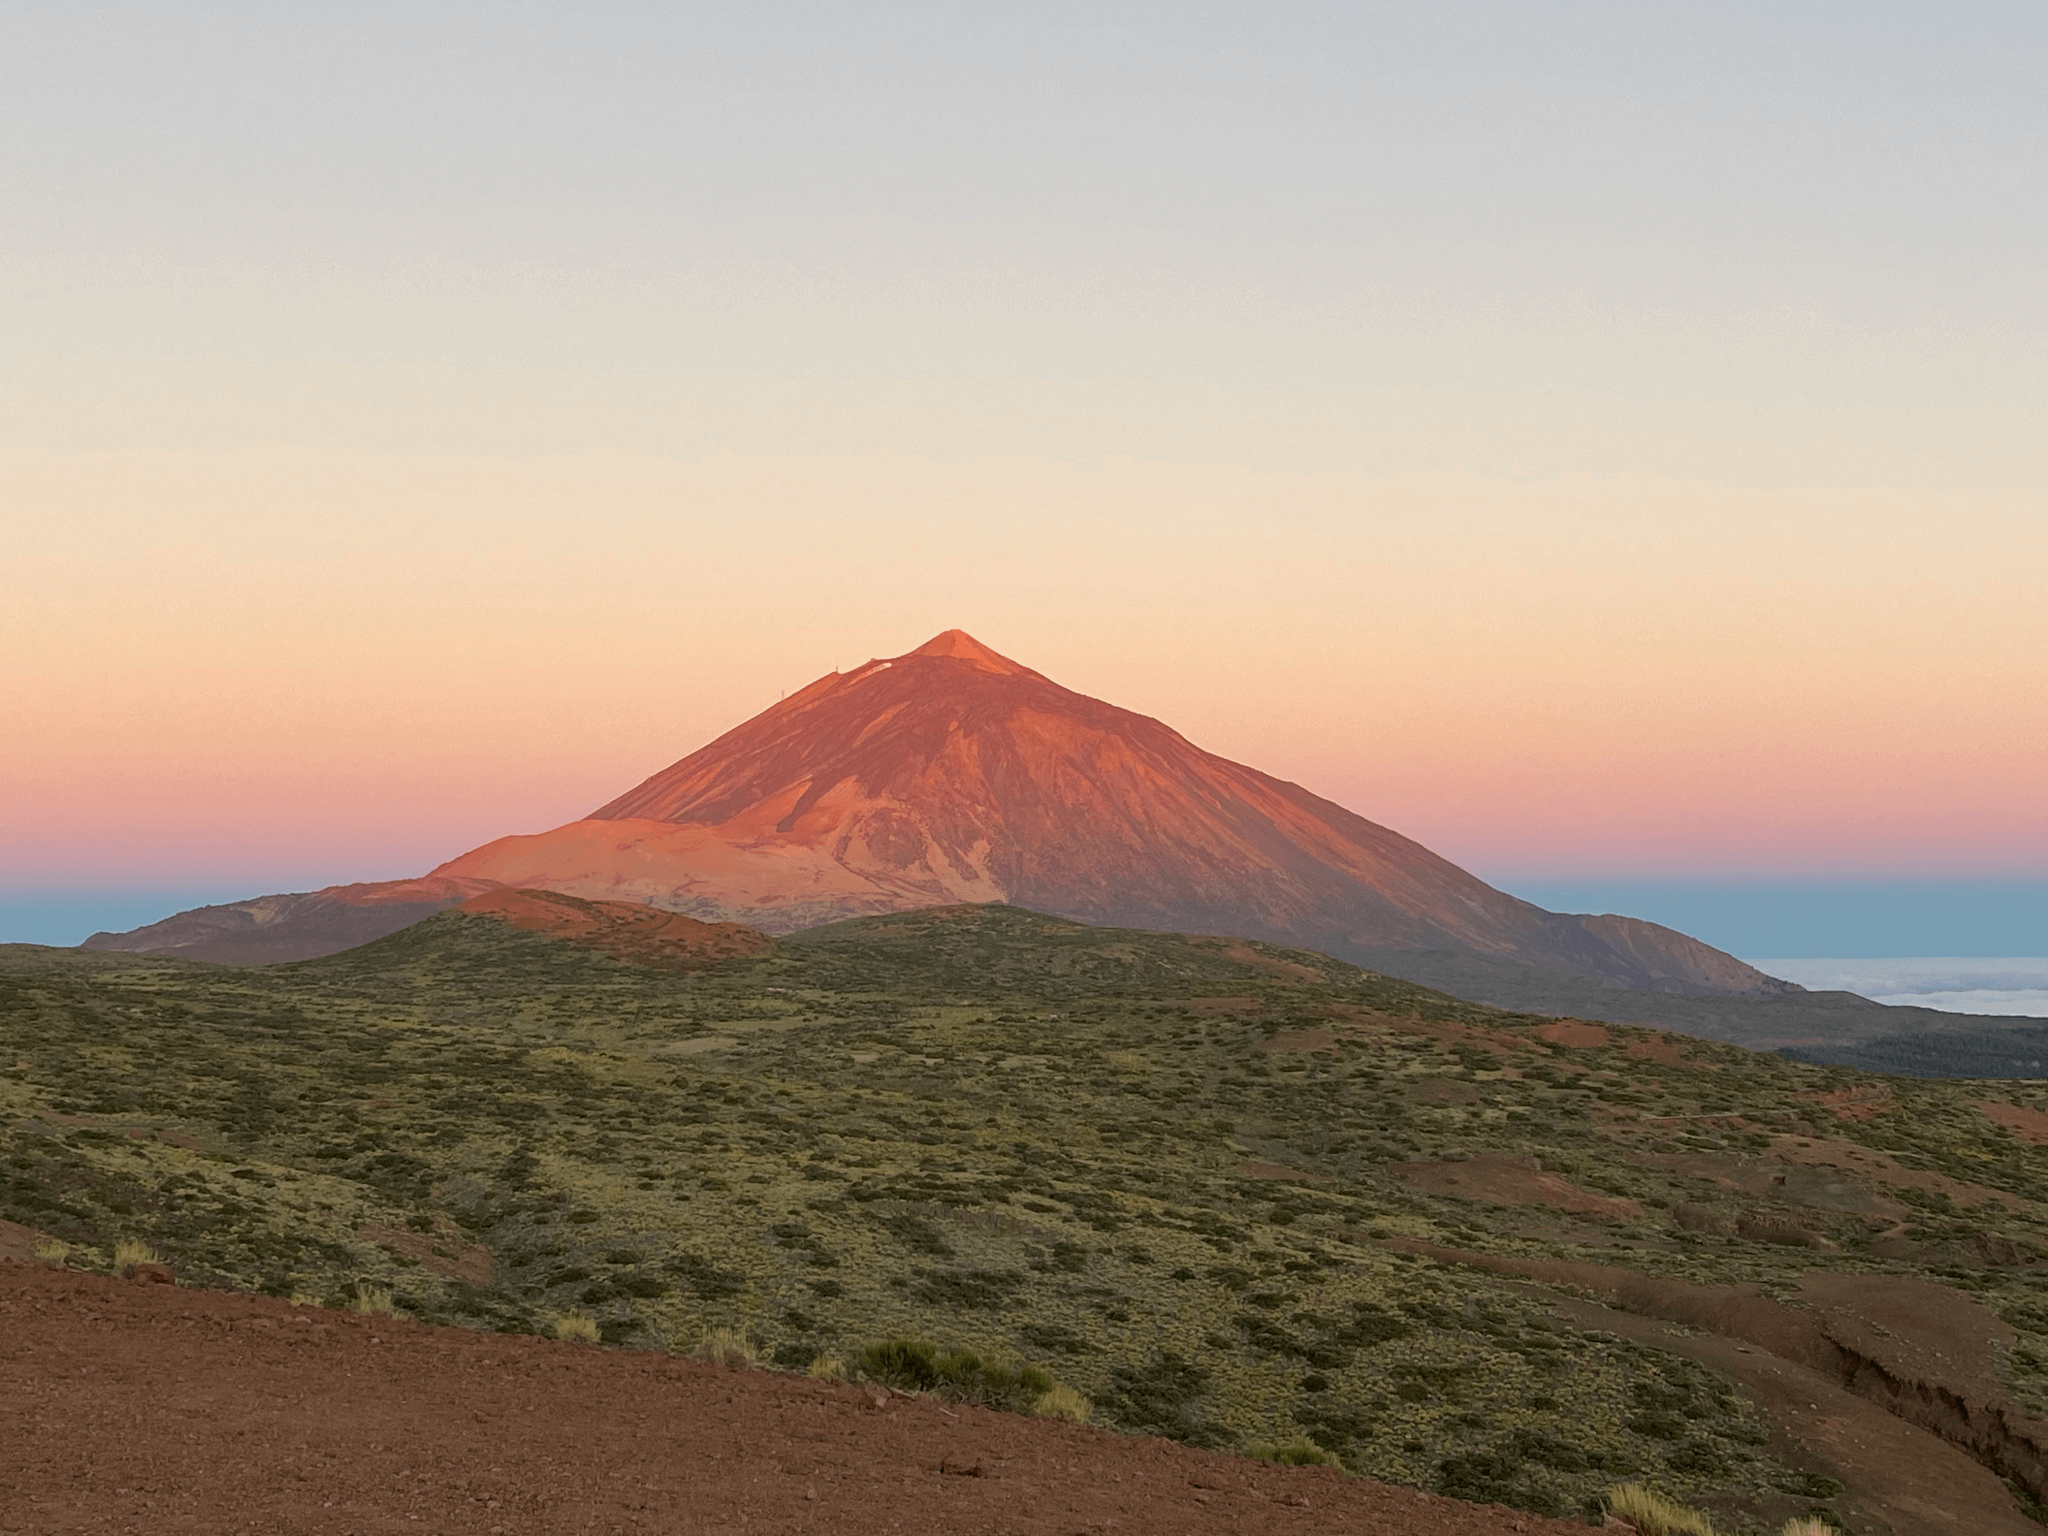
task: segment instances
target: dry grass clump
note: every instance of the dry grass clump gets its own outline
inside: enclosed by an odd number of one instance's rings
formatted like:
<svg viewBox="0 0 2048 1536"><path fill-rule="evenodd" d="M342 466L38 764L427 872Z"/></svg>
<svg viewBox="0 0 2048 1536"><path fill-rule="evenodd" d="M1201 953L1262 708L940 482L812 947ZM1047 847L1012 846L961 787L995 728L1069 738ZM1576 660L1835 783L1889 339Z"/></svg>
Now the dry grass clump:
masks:
<svg viewBox="0 0 2048 1536"><path fill-rule="evenodd" d="M815 1379L844 1382L849 1378L849 1370L845 1361L837 1355L822 1353L813 1358L807 1370L807 1375Z"/></svg>
<svg viewBox="0 0 2048 1536"><path fill-rule="evenodd" d="M1339 1459L1306 1439L1297 1438L1284 1442L1256 1442L1246 1447L1246 1453L1250 1458L1292 1466L1339 1466Z"/></svg>
<svg viewBox="0 0 2048 1536"><path fill-rule="evenodd" d="M62 1240L51 1238L47 1238L36 1242L34 1249L35 1258L56 1265L62 1266L68 1258L71 1251L70 1245Z"/></svg>
<svg viewBox="0 0 2048 1536"><path fill-rule="evenodd" d="M1092 1414L1092 1402L1077 1390L1056 1382L1052 1387L1040 1394L1031 1404L1031 1411L1034 1416L1062 1418L1077 1424L1088 1424Z"/></svg>
<svg viewBox="0 0 2048 1536"><path fill-rule="evenodd" d="M1706 1514L1683 1506L1655 1492L1643 1483L1633 1482L1609 1487L1603 1496L1608 1513L1631 1523L1644 1536L1714 1536L1711 1520Z"/></svg>
<svg viewBox="0 0 2048 1536"><path fill-rule="evenodd" d="M1842 1536L1837 1528L1818 1517L1799 1517L1786 1521L1778 1536Z"/></svg>
<svg viewBox="0 0 2048 1536"><path fill-rule="evenodd" d="M117 1273L126 1274L138 1264L159 1264L164 1262L162 1256L148 1244L135 1239L123 1238L116 1242L113 1253L113 1267Z"/></svg>
<svg viewBox="0 0 2048 1536"><path fill-rule="evenodd" d="M358 1313L368 1315L393 1315L395 1310L392 1292L387 1288L358 1282L350 1309Z"/></svg>
<svg viewBox="0 0 2048 1536"><path fill-rule="evenodd" d="M699 1359L729 1369L748 1369L756 1364L757 1351L743 1332L727 1328L718 1328L709 1331L698 1346L697 1355Z"/></svg>
<svg viewBox="0 0 2048 1536"><path fill-rule="evenodd" d="M557 1317L553 1326L554 1337L559 1341L595 1344L600 1343L600 1331L595 1320L587 1314L579 1311L569 1311Z"/></svg>

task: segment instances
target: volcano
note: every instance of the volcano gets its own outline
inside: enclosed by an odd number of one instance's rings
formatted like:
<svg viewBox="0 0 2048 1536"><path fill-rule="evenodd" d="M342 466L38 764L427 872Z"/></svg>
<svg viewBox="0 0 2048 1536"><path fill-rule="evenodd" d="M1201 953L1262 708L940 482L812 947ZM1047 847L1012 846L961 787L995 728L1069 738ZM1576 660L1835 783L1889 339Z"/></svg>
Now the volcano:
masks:
<svg viewBox="0 0 2048 1536"><path fill-rule="evenodd" d="M1418 844L1302 788L1202 750L1159 721L1074 692L952 629L908 653L823 677L579 820L540 834L504 837L449 861L420 879L200 909L125 935L95 935L88 948L166 951L219 960L296 958L363 943L380 921L392 928L495 887L541 889L598 901L631 902L774 933L860 915L954 903L1004 902L1097 924L1255 937L1376 964L1406 953L1468 956L1644 990L1759 997L1797 990L1685 935L1628 917L1557 915L1497 890Z"/></svg>

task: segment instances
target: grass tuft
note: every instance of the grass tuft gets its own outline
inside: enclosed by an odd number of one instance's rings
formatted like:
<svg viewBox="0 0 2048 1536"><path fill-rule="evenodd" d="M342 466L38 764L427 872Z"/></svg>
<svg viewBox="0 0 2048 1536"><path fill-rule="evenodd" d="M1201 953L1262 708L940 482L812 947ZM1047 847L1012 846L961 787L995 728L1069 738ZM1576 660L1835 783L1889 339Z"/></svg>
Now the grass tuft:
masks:
<svg viewBox="0 0 2048 1536"><path fill-rule="evenodd" d="M42 1239L35 1244L34 1253L38 1259L61 1267L68 1258L71 1251L70 1245L62 1240L54 1239Z"/></svg>
<svg viewBox="0 0 2048 1536"><path fill-rule="evenodd" d="M386 1288L358 1281L351 1306L352 1311L367 1315L394 1315L394 1306L392 1292Z"/></svg>
<svg viewBox="0 0 2048 1536"><path fill-rule="evenodd" d="M1056 1383L1031 1404L1031 1411L1034 1416L1060 1418L1079 1424L1088 1424L1092 1415L1092 1404L1088 1398L1069 1386Z"/></svg>
<svg viewBox="0 0 2048 1536"><path fill-rule="evenodd" d="M850 1371L845 1361L838 1356L828 1353L820 1353L811 1360L806 1375L816 1379L831 1381L847 1381Z"/></svg>
<svg viewBox="0 0 2048 1536"><path fill-rule="evenodd" d="M732 1370L749 1369L755 1365L758 1357L754 1346L742 1331L726 1328L718 1328L709 1331L699 1345L697 1355L702 1360Z"/></svg>
<svg viewBox="0 0 2048 1536"><path fill-rule="evenodd" d="M1341 1466L1338 1458L1307 1440L1298 1438L1284 1442L1255 1442L1246 1447L1246 1454L1254 1459L1292 1466Z"/></svg>
<svg viewBox="0 0 2048 1536"><path fill-rule="evenodd" d="M116 1273L125 1275L137 1265L146 1263L155 1264L164 1262L161 1255L149 1245L137 1239L123 1238L116 1242L113 1254L113 1266Z"/></svg>
<svg viewBox="0 0 2048 1536"><path fill-rule="evenodd" d="M1632 1523L1643 1536L1714 1536L1711 1519L1705 1514L1676 1503L1639 1482L1631 1482L1610 1487L1603 1496L1608 1513Z"/></svg>
<svg viewBox="0 0 2048 1536"><path fill-rule="evenodd" d="M1842 1536L1837 1528L1819 1517L1808 1516L1789 1519L1781 1529L1777 1536Z"/></svg>
<svg viewBox="0 0 2048 1536"><path fill-rule="evenodd" d="M572 1310L557 1317L553 1326L554 1337L559 1341L597 1344L600 1340L600 1332L596 1321L587 1314Z"/></svg>

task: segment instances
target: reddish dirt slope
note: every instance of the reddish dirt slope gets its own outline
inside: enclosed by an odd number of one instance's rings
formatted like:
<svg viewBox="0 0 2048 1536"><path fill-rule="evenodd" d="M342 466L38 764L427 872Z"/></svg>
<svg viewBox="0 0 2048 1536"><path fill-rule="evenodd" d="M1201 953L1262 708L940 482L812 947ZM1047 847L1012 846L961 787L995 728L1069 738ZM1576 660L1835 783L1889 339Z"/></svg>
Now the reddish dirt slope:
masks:
<svg viewBox="0 0 2048 1536"><path fill-rule="evenodd" d="M1567 1536L1581 1527L1304 1469L1285 1469L1066 1425L764 1373L735 1373L654 1354L609 1351L302 1309L266 1299L182 1290L0 1263L0 1533L148 1532L152 1536L240 1531L331 1536L429 1532L442 1536L544 1536L571 1532L1062 1533L1284 1533L1288 1536Z"/></svg>
<svg viewBox="0 0 2048 1536"><path fill-rule="evenodd" d="M459 911L593 948L623 960L660 969L693 970L725 960L764 954L773 946L768 936L738 924L708 924L680 914L632 903L589 901L555 892L504 887L492 890L461 903Z"/></svg>

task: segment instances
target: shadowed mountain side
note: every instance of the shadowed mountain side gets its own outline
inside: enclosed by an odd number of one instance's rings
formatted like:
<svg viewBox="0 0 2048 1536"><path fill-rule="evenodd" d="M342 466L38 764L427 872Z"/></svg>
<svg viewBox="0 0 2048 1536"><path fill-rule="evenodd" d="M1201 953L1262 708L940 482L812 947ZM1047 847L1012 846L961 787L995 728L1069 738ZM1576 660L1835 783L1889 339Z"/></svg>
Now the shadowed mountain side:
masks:
<svg viewBox="0 0 2048 1536"><path fill-rule="evenodd" d="M1635 989L1463 951L1359 950L1348 956L1361 966L1479 1003L1526 1012L1649 1026L1758 1049L1850 1050L1891 1037L1900 1043L1883 1060L1916 1065L1884 1065L1860 1055L1817 1055L1879 1071L1909 1071L1915 1075L2025 1076L1996 1063L2040 1053L1995 1044L2007 1030L2032 1026L2048 1030L2048 1019L1962 1015L1924 1008L1887 1005L1847 992L1794 990L1778 996L1721 996ZM1952 1053L1976 1051L1964 1041L1973 1039L1989 1049L1979 1073L1937 1069Z"/></svg>
<svg viewBox="0 0 2048 1536"><path fill-rule="evenodd" d="M1828 1042L1798 1047L1785 1053L1799 1060L1852 1066L1865 1071L1926 1078L2048 1079L2048 1019L1950 1016L1956 1023L1946 1030L1886 1033L1862 1037L1851 1043ZM1926 1010L1887 1009L1888 1015Z"/></svg>
<svg viewBox="0 0 2048 1536"><path fill-rule="evenodd" d="M181 958L225 964L266 964L314 958L350 949L405 928L495 886L494 880L430 877L418 879L334 886L313 892L268 895L244 901L186 910L150 925L122 933L96 932L79 946L88 950L174 955Z"/></svg>

